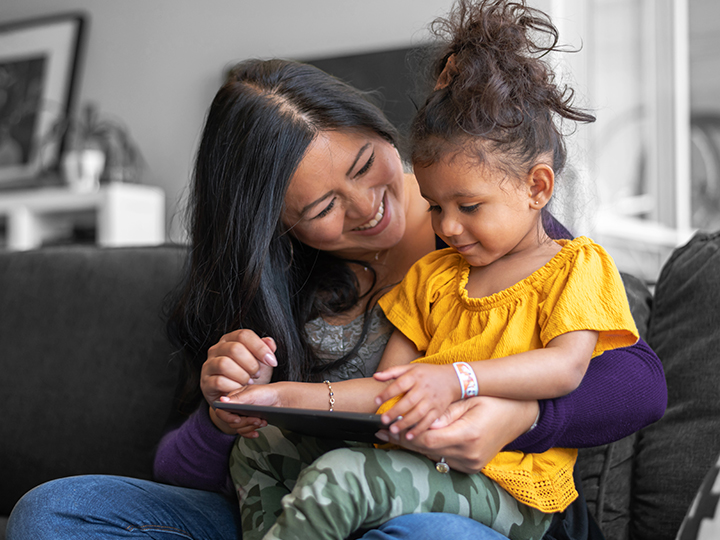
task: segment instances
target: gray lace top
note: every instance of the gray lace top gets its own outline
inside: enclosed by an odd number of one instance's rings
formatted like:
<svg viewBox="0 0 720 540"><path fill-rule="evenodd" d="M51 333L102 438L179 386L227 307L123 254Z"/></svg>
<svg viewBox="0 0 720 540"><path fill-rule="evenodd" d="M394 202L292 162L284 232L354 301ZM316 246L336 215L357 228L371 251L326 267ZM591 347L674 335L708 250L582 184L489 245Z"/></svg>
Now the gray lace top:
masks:
<svg viewBox="0 0 720 540"><path fill-rule="evenodd" d="M350 358L340 366L322 372L320 377L334 382L347 379L369 377L375 372L379 363L388 340L393 330L392 326L378 305L370 313L371 322L364 342L355 355ZM320 318L315 319L307 323L305 327L307 336L317 355L328 363L340 358L352 349L361 335L364 317L360 316L345 325L332 325Z"/></svg>

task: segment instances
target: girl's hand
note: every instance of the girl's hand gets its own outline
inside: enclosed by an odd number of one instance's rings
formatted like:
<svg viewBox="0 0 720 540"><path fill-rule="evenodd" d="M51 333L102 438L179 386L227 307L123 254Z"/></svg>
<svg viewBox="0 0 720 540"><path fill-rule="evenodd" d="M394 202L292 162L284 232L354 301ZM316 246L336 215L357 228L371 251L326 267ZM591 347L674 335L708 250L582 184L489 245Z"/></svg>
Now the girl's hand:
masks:
<svg viewBox="0 0 720 540"><path fill-rule="evenodd" d="M402 419L391 424L389 429L391 433L396 434L408 429L405 437L410 440L427 430L447 410L451 403L460 399L461 391L457 376L451 365L435 365L417 363L397 366L374 374L375 380L384 381L396 379L377 396L376 401L377 406L398 395L404 394L397 403L382 415L382 422L389 424L402 415Z"/></svg>
<svg viewBox="0 0 720 540"><path fill-rule="evenodd" d="M282 384L275 383L255 386L245 386L236 392L228 396L221 396L219 400L223 402L273 406L282 406ZM211 417L214 413L227 427L226 433L239 435L249 438L254 438L258 436L256 430L267 425L267 421L257 418L245 417L220 409L211 408Z"/></svg>
<svg viewBox="0 0 720 540"><path fill-rule="evenodd" d="M505 446L527 431L533 425L539 410L537 401L521 401L485 396L480 396L452 403L448 409L432 427L412 440L408 440L400 434L396 434L386 431L380 433L382 438L408 449L425 455L433 461L439 461L443 456L451 469L470 474L477 473Z"/></svg>
<svg viewBox="0 0 720 540"><path fill-rule="evenodd" d="M228 434L235 433L246 426L246 421L241 421L239 416L225 411L214 411L211 404L222 397L254 383L267 384L270 380L273 368L278 364L274 354L277 346L271 337L261 338L251 330L241 329L224 335L218 343L209 348L207 360L202 366L200 384L203 395L210 406L210 418L219 429Z"/></svg>

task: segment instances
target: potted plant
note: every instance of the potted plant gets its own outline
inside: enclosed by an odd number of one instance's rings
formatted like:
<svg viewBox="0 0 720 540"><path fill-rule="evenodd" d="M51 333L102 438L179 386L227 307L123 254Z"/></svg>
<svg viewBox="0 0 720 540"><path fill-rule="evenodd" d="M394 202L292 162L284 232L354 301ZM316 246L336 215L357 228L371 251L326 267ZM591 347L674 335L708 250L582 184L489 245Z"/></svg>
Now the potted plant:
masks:
<svg viewBox="0 0 720 540"><path fill-rule="evenodd" d="M58 123L55 130L57 135L65 136L65 148L62 159L62 167L66 182L73 188L82 191L96 190L101 182L129 182L138 180L143 164L141 153L123 125L117 122L101 117L96 106L92 103L86 103L77 118L67 118Z"/></svg>

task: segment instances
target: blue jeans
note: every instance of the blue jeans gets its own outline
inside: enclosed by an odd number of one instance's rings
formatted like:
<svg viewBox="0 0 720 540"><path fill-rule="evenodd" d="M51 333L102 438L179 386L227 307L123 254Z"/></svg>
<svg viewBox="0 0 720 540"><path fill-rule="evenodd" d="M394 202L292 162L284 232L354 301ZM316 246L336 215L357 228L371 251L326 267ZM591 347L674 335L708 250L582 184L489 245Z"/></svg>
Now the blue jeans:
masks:
<svg viewBox="0 0 720 540"><path fill-rule="evenodd" d="M216 493L171 486L132 478L90 475L58 479L39 486L28 493L17 503L10 516L7 531L7 540L71 539L76 540L124 538L138 538L159 540L200 539L215 540L238 540L242 536L237 502ZM508 540L500 534L470 519L449 514L415 514L396 518L382 525L380 529L367 532L362 538L366 540L431 540L449 536L456 540Z"/></svg>

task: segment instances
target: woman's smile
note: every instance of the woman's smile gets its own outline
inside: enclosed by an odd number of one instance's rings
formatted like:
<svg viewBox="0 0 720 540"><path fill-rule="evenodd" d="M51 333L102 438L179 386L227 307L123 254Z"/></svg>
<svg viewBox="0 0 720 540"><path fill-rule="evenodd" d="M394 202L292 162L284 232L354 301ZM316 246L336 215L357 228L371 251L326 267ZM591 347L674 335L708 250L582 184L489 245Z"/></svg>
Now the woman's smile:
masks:
<svg viewBox="0 0 720 540"><path fill-rule="evenodd" d="M362 225L352 230L364 234L373 235L382 232L388 224L391 212L389 207L386 213L385 197L383 197L376 212L372 218Z"/></svg>
<svg viewBox="0 0 720 540"><path fill-rule="evenodd" d="M361 259L397 244L405 232L405 206L407 184L399 154L392 144L375 136L360 132L329 131L320 133L310 146L292 178L286 194L286 206L283 220L296 238L309 246L327 251L344 258Z"/></svg>

